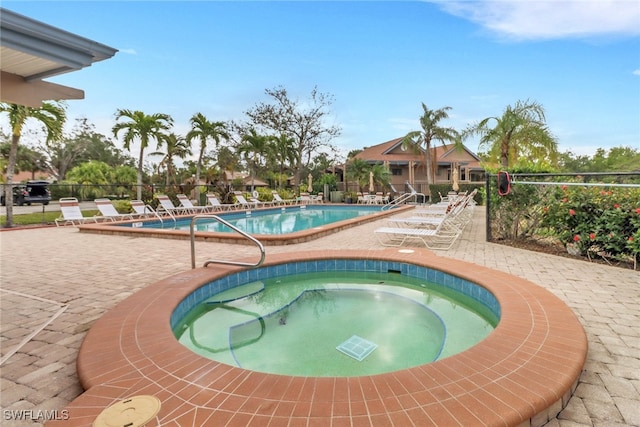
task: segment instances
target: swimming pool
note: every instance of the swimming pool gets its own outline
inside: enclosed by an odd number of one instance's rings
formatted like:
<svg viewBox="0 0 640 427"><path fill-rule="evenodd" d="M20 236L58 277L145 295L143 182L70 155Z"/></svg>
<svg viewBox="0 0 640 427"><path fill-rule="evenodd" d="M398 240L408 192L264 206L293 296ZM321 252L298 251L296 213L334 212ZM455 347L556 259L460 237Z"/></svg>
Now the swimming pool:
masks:
<svg viewBox="0 0 640 427"><path fill-rule="evenodd" d="M564 408L575 390L586 359L587 347L586 335L574 313L552 293L519 277L460 261L434 256L431 252L419 249L409 252L386 249L287 253L269 256L261 268L280 275L303 273L311 266L324 272L343 269L350 260L358 263L358 270L381 269L399 270L408 275L421 270L447 286L472 289L471 294L493 306L491 295L496 299L500 322L486 338L465 351L434 362L388 373L350 377L326 377L275 375L240 368L205 358L180 345L170 327L207 295L216 294L207 286L219 286L227 281L228 288L258 280L257 270L228 266L190 270L168 277L137 292L100 318L89 331L81 347L77 362L78 376L86 392L68 406L72 425L89 425L105 407L116 401L138 395L156 395L163 403L154 424L205 425L208 421L228 426L265 425L330 425L337 422L344 425L542 425Z"/></svg>
<svg viewBox="0 0 640 427"><path fill-rule="evenodd" d="M381 206L353 205L301 205L286 207L270 208L255 210L245 210L215 214L231 224L252 235L282 235L325 226L331 224L381 212ZM133 227L170 229L186 231L190 230L191 218L177 218L174 224L169 218L162 222L156 220L123 224L120 226L127 227ZM214 220L203 219L196 223L196 231L219 232L232 232L234 231Z"/></svg>
<svg viewBox="0 0 640 427"><path fill-rule="evenodd" d="M459 286L460 291L425 280L428 272L415 270L416 277L408 276L408 269L381 272L352 271L365 265L354 261L346 263L340 272L320 272L269 277L268 269L258 273L262 280L239 285L220 292L200 302L175 325L173 330L180 342L193 351L208 358L247 369L277 374L309 376L357 376L389 372L429 363L465 350L485 338L498 323L497 302L487 294L484 299L490 302L488 306L472 297L483 291L474 289L475 285ZM296 266L310 271L313 266ZM230 278L220 288L234 281Z"/></svg>
<svg viewBox="0 0 640 427"><path fill-rule="evenodd" d="M325 204L321 205L305 205L214 213L259 239L263 245L285 245L309 241L344 229L392 215L414 208L410 205L384 210L379 206L336 204ZM175 225L172 218L165 218L162 223L158 220L107 222L78 225L79 232L147 237L182 239L190 239L189 226L192 216L176 217ZM248 244L245 238L212 220L201 219L196 224L195 239L202 241Z"/></svg>

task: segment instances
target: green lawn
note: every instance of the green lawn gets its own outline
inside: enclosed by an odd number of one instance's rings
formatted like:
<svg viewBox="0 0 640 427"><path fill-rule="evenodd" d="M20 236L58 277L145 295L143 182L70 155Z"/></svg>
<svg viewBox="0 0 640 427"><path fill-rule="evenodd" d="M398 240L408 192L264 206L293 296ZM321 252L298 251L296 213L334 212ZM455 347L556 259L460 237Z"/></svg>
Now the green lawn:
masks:
<svg viewBox="0 0 640 427"><path fill-rule="evenodd" d="M42 212L23 214L13 214L13 223L17 226L29 225L48 224L54 223L55 219L59 218L62 214L58 211L51 212ZM98 214L97 210L88 210L83 212L83 216L90 217ZM6 215L0 215L0 225L3 226L6 222Z"/></svg>

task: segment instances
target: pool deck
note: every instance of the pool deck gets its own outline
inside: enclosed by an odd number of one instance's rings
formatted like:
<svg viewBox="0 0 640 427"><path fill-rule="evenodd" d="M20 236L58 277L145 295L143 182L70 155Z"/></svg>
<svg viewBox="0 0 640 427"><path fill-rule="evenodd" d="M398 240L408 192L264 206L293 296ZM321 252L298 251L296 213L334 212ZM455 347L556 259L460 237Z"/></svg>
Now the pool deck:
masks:
<svg viewBox="0 0 640 427"><path fill-rule="evenodd" d="M133 293L173 274L190 268L189 241L150 239L80 233L72 227L4 231L0 233L1 249L1 330L3 363L1 367L1 406L4 411L33 410L32 417L40 410L61 410L82 392L75 365L79 347L86 332L105 312ZM549 290L573 309L586 331L589 342L587 361L576 391L565 408L549 426L640 425L640 272L532 252L484 242L484 213L478 208L472 221L459 241L449 251L436 251L437 255L466 261L512 274L533 282ZM267 247L267 254L307 251L382 249L372 230L387 223L382 219L315 240L294 245ZM196 242L197 265L201 265L207 258L234 259L258 256L254 247L221 243ZM30 421L11 421L10 425L39 425Z"/></svg>

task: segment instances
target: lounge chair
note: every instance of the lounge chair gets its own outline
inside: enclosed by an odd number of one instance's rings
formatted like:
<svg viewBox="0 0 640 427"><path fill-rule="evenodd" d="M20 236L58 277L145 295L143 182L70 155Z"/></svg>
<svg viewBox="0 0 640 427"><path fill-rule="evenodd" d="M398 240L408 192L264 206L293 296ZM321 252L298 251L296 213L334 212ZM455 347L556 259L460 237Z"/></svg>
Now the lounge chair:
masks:
<svg viewBox="0 0 640 427"><path fill-rule="evenodd" d="M99 216L87 217L83 216L77 198L61 198L59 200L60 208L62 216L54 220L56 225L57 226L71 224L75 226L90 221L97 223L100 218Z"/></svg>
<svg viewBox="0 0 640 427"><path fill-rule="evenodd" d="M294 199L282 199L278 192L274 191L272 191L273 198L274 200L274 204L279 205L291 205L295 203L297 201Z"/></svg>
<svg viewBox="0 0 640 427"><path fill-rule="evenodd" d="M320 192L316 195L312 195L310 196L311 200L311 203L320 204L324 203L324 193L322 192Z"/></svg>
<svg viewBox="0 0 640 427"><path fill-rule="evenodd" d="M229 204L224 204L220 202L216 194L210 193L206 195L208 202L211 207L211 211L228 211L236 209L241 205L235 203Z"/></svg>
<svg viewBox="0 0 640 427"><path fill-rule="evenodd" d="M115 207L112 203L110 199L106 198L102 198L98 199L95 199L94 202L103 217L112 221L119 220L132 220L134 219L133 215L129 214L122 214L117 211Z"/></svg>
<svg viewBox="0 0 640 427"><path fill-rule="evenodd" d="M242 208L249 209L253 207L253 208L257 208L262 205L263 205L263 202L261 202L256 199L252 199L252 201L251 202L247 201L245 197L243 196L242 192L236 191L234 194L237 201Z"/></svg>
<svg viewBox="0 0 640 427"><path fill-rule="evenodd" d="M178 194L176 195L181 205L181 207L185 209L185 212L192 214L203 213L209 211L209 208L206 206L195 206L188 197L184 194Z"/></svg>
<svg viewBox="0 0 640 427"><path fill-rule="evenodd" d="M407 242L413 240L420 240L428 249L440 249L444 250L449 249L461 234L463 231L455 227L451 228L447 226L447 222L443 221L433 229L423 228L393 227L383 227L379 228L374 231L380 243L385 246L402 246Z"/></svg>
<svg viewBox="0 0 640 427"><path fill-rule="evenodd" d="M164 222L162 218L159 213L147 204L140 200L131 200L131 205L135 213L133 214L136 218L140 219L149 218L157 218L164 228ZM175 219L171 213L168 214L173 220L175 225Z"/></svg>
<svg viewBox="0 0 640 427"><path fill-rule="evenodd" d="M306 192L301 192L299 197L297 200L299 204L311 204L312 202L312 200L310 194Z"/></svg>
<svg viewBox="0 0 640 427"><path fill-rule="evenodd" d="M131 200L130 203L135 213L133 215L139 218L149 218L154 217L160 218L159 214L152 207L140 200Z"/></svg>
<svg viewBox="0 0 640 427"><path fill-rule="evenodd" d="M170 214L171 216L176 215L184 215L188 213L186 209L182 206L176 207L167 195L157 195L156 197L160 204L159 209L156 211L161 215L164 213Z"/></svg>

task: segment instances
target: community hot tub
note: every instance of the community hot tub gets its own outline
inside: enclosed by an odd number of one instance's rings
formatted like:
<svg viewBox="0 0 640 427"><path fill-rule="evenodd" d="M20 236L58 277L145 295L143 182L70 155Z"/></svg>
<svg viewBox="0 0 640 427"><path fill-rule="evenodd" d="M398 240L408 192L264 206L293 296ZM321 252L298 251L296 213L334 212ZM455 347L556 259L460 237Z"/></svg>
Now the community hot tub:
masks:
<svg viewBox="0 0 640 427"><path fill-rule="evenodd" d="M124 301L100 319L88 333L78 357L78 373L86 392L69 405L70 420L63 425L89 425L106 406L134 396L151 394L160 400L161 408L149 425L222 425L226 426L273 425L543 425L565 406L574 390L586 358L587 342L585 334L576 317L566 305L548 291L520 278L464 262L438 257L426 250L402 251L388 249L371 251L339 251L270 255L260 269L248 270L226 266L201 268L178 274L148 287ZM431 275L444 286L469 289L499 312L499 324L485 339L467 350L435 362L386 373L351 377L320 377L271 374L244 369L202 357L181 345L172 333L172 322L205 297L207 285L229 279L228 287L240 286L262 276L284 274L293 266L298 269L327 271L349 267L363 271L395 271L409 275Z"/></svg>

